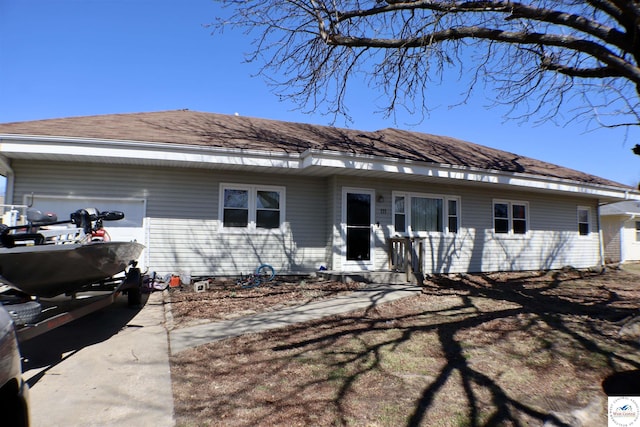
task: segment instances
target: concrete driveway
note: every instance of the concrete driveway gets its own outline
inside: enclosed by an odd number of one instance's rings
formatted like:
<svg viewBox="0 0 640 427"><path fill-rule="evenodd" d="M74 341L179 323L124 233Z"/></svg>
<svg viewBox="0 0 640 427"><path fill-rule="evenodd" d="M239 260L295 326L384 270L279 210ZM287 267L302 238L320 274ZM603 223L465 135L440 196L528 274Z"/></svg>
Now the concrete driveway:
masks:
<svg viewBox="0 0 640 427"><path fill-rule="evenodd" d="M168 356L169 352L167 332L164 326L164 311L161 292L145 297L142 309L134 309L127 306L126 297L119 297L113 305L21 344L23 360L23 376L30 386L31 419L33 427L74 426L102 426L127 425L161 427L174 425L170 371Z"/></svg>

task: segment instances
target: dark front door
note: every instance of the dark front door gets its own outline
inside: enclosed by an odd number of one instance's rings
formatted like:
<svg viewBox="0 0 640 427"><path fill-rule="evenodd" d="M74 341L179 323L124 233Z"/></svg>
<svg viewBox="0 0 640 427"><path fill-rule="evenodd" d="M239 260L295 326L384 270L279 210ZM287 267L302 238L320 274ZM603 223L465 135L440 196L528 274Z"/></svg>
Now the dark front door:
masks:
<svg viewBox="0 0 640 427"><path fill-rule="evenodd" d="M372 194L364 192L346 192L346 260L357 262L369 262L371 259L371 234L372 214L371 210L372 204Z"/></svg>

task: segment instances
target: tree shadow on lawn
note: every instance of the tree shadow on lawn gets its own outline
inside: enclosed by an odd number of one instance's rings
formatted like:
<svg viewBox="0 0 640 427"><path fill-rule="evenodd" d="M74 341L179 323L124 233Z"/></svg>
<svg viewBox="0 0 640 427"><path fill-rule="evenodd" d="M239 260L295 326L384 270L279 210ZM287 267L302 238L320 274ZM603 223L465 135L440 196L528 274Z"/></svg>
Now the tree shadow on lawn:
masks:
<svg viewBox="0 0 640 427"><path fill-rule="evenodd" d="M552 421L558 426L568 426L566 419L554 411L567 411L587 404L589 399L602 394L599 383L610 373L640 368L639 343L617 337L620 321L636 313L640 303L640 292L623 285L631 277L625 273L614 271L604 275L574 272L519 275L472 275L432 277L426 282L421 296L378 306L372 305L366 310L307 323L223 344L215 343L207 346L208 356L226 359L215 373L222 383L224 377L235 378L237 385L225 398L205 410L229 414L245 413L249 404L263 406L258 418L246 418L246 424L265 422L276 424L284 419L318 425L361 425L369 424L418 426L422 425L519 426L534 422ZM253 398L262 389L269 398ZM317 418L318 414L328 412L332 418ZM272 387L275 381L289 383ZM245 425L237 419L233 425Z"/></svg>
<svg viewBox="0 0 640 427"><path fill-rule="evenodd" d="M478 298L513 303L519 307L480 314L454 322L425 327L421 326L404 328L403 337L393 342L380 343L387 346L409 340L417 331L435 330L447 361L435 380L425 388L407 425L414 426L420 425L438 392L455 371L459 371L467 400L469 425L498 425L511 422L518 426L519 422L512 411L519 411L539 420L549 419L553 420L554 416L535 409L509 397L508 393L495 381L469 364L461 343L456 337L457 332L471 329L494 320L529 314L531 325L541 322L571 339L585 350L605 358L610 369L614 372L622 366L640 367L640 362L612 352L608 348L604 348L602 342L610 342L612 337L604 334L596 324L602 321L619 321L637 312L637 302L628 307L620 307L613 304L621 301L619 295L613 290L600 286L600 291L581 297L573 293L570 283L581 278L574 275L562 280L562 272L555 272L552 280L537 286L530 286L531 279L541 278L541 275L524 276L517 280L502 281L489 275L474 276L466 275L454 280L446 276L433 277L429 282L436 287L425 293L434 292L439 295L441 290L448 290L462 297L463 304L455 308L460 311L467 308L476 310L473 299ZM487 419L480 421L480 409L476 401L473 384L489 390L495 410ZM578 316L591 334L579 331L567 321L569 317ZM344 396L353 380L346 382L340 395ZM325 336L314 339L333 341L335 337ZM640 348L637 342L626 342L629 347ZM555 423L563 426L563 421L556 418ZM300 342L295 346L306 346L306 342Z"/></svg>
<svg viewBox="0 0 640 427"><path fill-rule="evenodd" d="M464 351L456 335L459 331L476 327L491 320L513 316L527 316L531 325L542 323L566 337L593 355L601 355L606 361L609 369L614 372L622 366L640 367L640 361L611 352L611 348L606 348L602 343L610 343L614 337L604 333L598 324L604 321L618 322L637 313L638 298L633 306L621 307L613 305L621 300L616 292L603 286L599 287L600 292L582 297L572 294L570 283L582 277L574 277L562 280L562 272L555 272L552 281L541 286L530 286L529 280L542 277L537 275L514 280L500 281L490 275L466 276L461 280L452 280L447 277L439 277L431 280L437 287L467 293L464 298L466 307L473 307L472 298L484 298L517 304L520 308L481 315L452 324L442 325L437 328L440 342L445 352L448 363L437 380L424 390L415 411L407 424L411 426L420 425L436 393L454 370L460 371L469 410L469 425L501 425L509 423L521 425L513 412L519 411L541 421L551 421L560 426L567 425L555 415L539 411L514 399L493 379L472 367L465 358ZM473 383L490 390L495 411L481 423L472 385ZM581 331L569 320L577 317L587 328ZM638 349L640 345L636 342L625 342L628 347ZM598 275L591 272L591 278Z"/></svg>

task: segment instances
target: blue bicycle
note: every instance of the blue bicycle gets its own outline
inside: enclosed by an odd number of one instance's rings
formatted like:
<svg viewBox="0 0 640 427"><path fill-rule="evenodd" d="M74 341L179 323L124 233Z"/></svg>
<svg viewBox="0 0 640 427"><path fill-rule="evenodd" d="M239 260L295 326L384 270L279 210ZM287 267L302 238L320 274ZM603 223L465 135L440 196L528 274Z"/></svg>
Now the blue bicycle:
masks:
<svg viewBox="0 0 640 427"><path fill-rule="evenodd" d="M259 286L263 283L269 282L274 278L276 273L274 268L268 264L260 264L253 273L245 277L241 276L237 283L243 288L253 288Z"/></svg>

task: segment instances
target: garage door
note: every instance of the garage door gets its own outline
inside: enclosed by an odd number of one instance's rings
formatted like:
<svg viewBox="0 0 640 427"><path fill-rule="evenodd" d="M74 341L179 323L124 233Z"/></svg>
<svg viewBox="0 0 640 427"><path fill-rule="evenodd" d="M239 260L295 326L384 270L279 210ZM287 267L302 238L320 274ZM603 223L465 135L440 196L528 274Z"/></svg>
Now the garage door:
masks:
<svg viewBox="0 0 640 427"><path fill-rule="evenodd" d="M113 241L136 241L145 244L144 221L147 202L143 199L121 199L94 197L89 196L85 197L76 196L72 197L66 197L42 195L29 195L25 197L24 204L41 211L55 213L60 221L69 218L71 213L83 208L94 208L100 211L107 211L111 210L122 211L125 215L125 219L118 221L105 221L104 226ZM145 258L143 253L140 262Z"/></svg>

